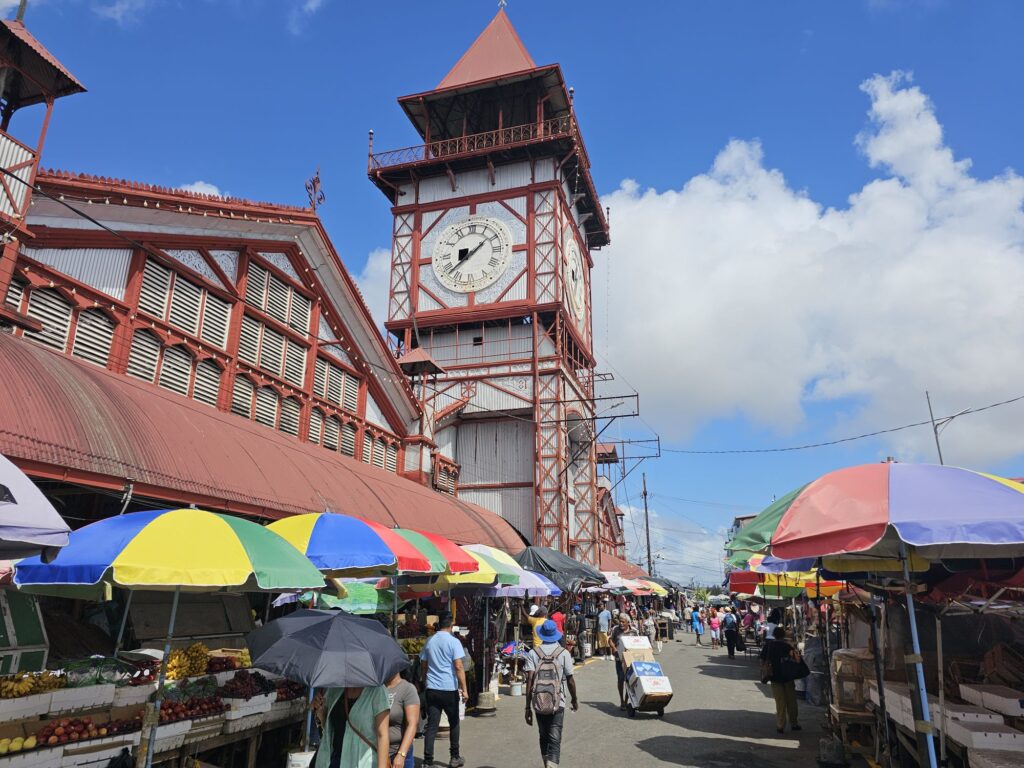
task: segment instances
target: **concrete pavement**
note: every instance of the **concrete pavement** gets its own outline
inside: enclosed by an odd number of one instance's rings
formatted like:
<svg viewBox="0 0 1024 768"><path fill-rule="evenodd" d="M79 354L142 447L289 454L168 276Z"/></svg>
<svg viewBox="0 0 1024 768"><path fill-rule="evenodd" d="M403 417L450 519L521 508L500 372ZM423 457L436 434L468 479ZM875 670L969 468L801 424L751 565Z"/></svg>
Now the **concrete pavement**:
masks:
<svg viewBox="0 0 1024 768"><path fill-rule="evenodd" d="M729 660L725 652L693 647L693 635L683 635L683 643L667 643L658 658L671 680L675 694L662 720L653 714L639 713L633 720L618 709L613 663L595 660L575 669L581 709L566 713L561 765L567 768L602 768L606 766L682 766L698 768L814 768L824 717L823 710L800 702L802 732L779 735L775 732L774 703L768 686L757 683L759 665L755 658ZM524 698L501 697L496 717L466 719L462 729L462 752L468 768L534 768L541 765L536 728L526 726L523 718ZM447 755L447 743L437 746L438 757ZM416 754L422 755L422 741L417 741Z"/></svg>

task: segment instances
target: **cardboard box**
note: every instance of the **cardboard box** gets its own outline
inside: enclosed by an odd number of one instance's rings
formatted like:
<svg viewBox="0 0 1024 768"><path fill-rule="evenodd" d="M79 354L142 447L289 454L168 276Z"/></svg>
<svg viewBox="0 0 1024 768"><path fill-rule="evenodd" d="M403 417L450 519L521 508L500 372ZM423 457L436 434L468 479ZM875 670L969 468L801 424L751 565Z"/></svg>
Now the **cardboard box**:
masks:
<svg viewBox="0 0 1024 768"><path fill-rule="evenodd" d="M649 650L628 650L620 653L620 657L624 666L628 668L635 663L650 663L655 662L653 651Z"/></svg>
<svg viewBox="0 0 1024 768"><path fill-rule="evenodd" d="M620 653L627 650L646 650L650 651L652 647L649 639L646 635L642 636L637 636L621 635L617 641L617 649Z"/></svg>
<svg viewBox="0 0 1024 768"><path fill-rule="evenodd" d="M60 765L64 749L62 745L55 747L38 747L32 750L18 752L0 756L0 768L31 768ZM0 738L25 738L35 734L41 726L39 721L27 721L15 723L6 723L0 726Z"/></svg>
<svg viewBox="0 0 1024 768"><path fill-rule="evenodd" d="M663 706L669 702L673 695L671 685L667 677L654 677L638 676L633 678L629 685L632 701L635 707Z"/></svg>
<svg viewBox="0 0 1024 768"><path fill-rule="evenodd" d="M972 704L1011 716L1024 716L1024 692L1018 691L1005 686L968 683L960 683L960 697Z"/></svg>
<svg viewBox="0 0 1024 768"><path fill-rule="evenodd" d="M1024 752L1024 733L1004 724L967 722L955 720L947 720L948 737L954 741L972 750L977 749L989 749L1019 752Z"/></svg>
<svg viewBox="0 0 1024 768"><path fill-rule="evenodd" d="M626 669L627 680L635 676L658 677L663 677L665 676L660 663L651 661L636 661L629 665Z"/></svg>
<svg viewBox="0 0 1024 768"><path fill-rule="evenodd" d="M1021 764L1021 756L1019 752L999 750L972 750L970 754L970 762L971 768L1019 768Z"/></svg>

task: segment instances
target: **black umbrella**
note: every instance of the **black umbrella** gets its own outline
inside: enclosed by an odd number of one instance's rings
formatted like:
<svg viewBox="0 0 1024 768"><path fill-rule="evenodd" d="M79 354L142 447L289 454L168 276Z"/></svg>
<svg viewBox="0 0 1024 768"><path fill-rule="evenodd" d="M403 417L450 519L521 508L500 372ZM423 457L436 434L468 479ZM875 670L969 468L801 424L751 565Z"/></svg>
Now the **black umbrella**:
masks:
<svg viewBox="0 0 1024 768"><path fill-rule="evenodd" d="M598 570L555 550L546 547L531 546L514 556L522 568L540 573L552 581L565 592L576 592L584 585L600 585L606 581L605 576Z"/></svg>
<svg viewBox="0 0 1024 768"><path fill-rule="evenodd" d="M377 620L352 615L343 611L299 610L250 633L247 639L253 666L317 688L381 686L409 665L408 657Z"/></svg>

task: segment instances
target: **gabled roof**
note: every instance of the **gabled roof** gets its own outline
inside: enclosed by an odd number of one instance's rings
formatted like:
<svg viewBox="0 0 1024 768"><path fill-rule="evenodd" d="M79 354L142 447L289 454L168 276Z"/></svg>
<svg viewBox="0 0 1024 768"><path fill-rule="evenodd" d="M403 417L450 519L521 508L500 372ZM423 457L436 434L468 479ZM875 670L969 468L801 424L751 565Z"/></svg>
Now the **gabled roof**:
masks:
<svg viewBox="0 0 1024 768"><path fill-rule="evenodd" d="M536 68L535 63L522 42L503 8L502 8L469 48L437 86L439 90L491 79Z"/></svg>
<svg viewBox="0 0 1024 768"><path fill-rule="evenodd" d="M331 511L364 517L389 527L411 527L442 535L459 543L482 543L512 552L522 548L522 541L511 525L495 513L429 489L396 475L137 380L64 355L29 341L0 333L0 381L4 381L5 395L0 400L0 451L31 476L63 479L91 487L120 488L130 479L138 496L269 518L314 511Z"/></svg>

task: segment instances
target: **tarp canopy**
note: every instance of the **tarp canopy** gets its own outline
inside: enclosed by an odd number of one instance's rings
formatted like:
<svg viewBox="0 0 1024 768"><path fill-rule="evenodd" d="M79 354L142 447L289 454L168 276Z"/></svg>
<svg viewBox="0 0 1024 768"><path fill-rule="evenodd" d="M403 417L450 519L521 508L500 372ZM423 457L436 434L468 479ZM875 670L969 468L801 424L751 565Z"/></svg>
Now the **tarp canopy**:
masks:
<svg viewBox="0 0 1024 768"><path fill-rule="evenodd" d="M537 572L551 580L564 591L575 592L583 585L599 585L605 582L605 576L598 570L555 550L546 547L530 546L515 556L516 561L525 569Z"/></svg>
<svg viewBox="0 0 1024 768"><path fill-rule="evenodd" d="M42 553L48 558L56 554L59 548L67 545L70 529L63 519L32 481L19 469L4 456L0 454L0 559L16 559Z"/></svg>

